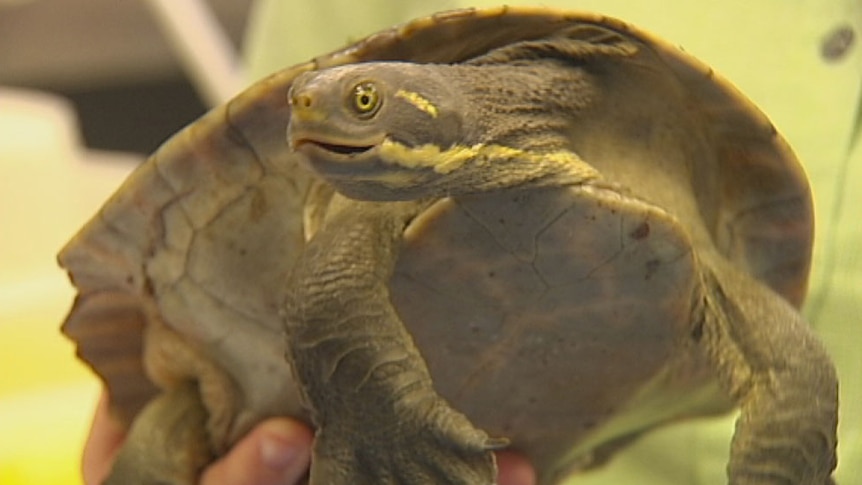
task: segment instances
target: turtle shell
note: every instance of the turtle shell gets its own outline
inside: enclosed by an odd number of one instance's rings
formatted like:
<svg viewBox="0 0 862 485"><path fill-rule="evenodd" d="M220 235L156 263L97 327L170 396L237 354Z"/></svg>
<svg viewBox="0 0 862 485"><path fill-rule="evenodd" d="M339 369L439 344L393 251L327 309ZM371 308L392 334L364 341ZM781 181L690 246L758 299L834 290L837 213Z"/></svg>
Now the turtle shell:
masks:
<svg viewBox="0 0 862 485"><path fill-rule="evenodd" d="M698 259L691 249L708 245L798 306L805 294L812 239L812 207L806 178L794 155L766 117L713 70L673 46L614 18L542 8L503 7L452 11L409 22L264 79L172 137L139 167L59 254L79 293L62 330L78 344L78 354L105 380L115 411L128 422L157 391L188 377L200 381L215 450L229 446L261 418L274 415L304 415L284 354L279 307L290 269L325 209L333 189L302 166L286 145L290 82L300 73L345 64L381 60L439 63L459 63L507 44L573 31L616 36L636 46L642 61L685 112L707 152L687 165L671 167L677 187L670 195L648 184L638 189L637 178L653 178L649 170L625 171L626 162L608 157L595 166L610 177L608 185L575 190L503 193L485 200L441 200L408 228L405 252L392 283L393 300L424 355L442 395L491 433L511 436L551 476L585 461L589 450L605 447L662 421L695 412L684 408L649 417L635 412L613 421L609 416L653 398L645 389L670 385L682 394L689 386L710 397L708 373L697 365L685 375L672 363L689 362L698 356L673 357L689 304L677 297L696 283ZM588 308L576 318L601 324L601 343L590 347L588 326L574 332L556 323L578 305ZM522 380L544 382L546 388L584 386L577 400L554 402L553 393L518 393ZM532 433L525 411L544 413L546 423L565 423L553 434ZM565 407L592 401L618 403L569 420L579 409ZM631 359L612 370L603 363L627 354L644 356L650 363ZM441 280L441 261L460 268L455 279ZM639 80L620 76L619 89L636 90ZM725 408L729 403L705 404L698 402L696 412ZM587 130L583 136L587 163L592 150ZM575 288L576 280L600 283ZM608 244L625 238L638 244ZM439 311L455 299L452 312ZM572 228L592 228L574 236ZM496 371L501 379L484 378ZM642 366L643 376L630 373Z"/></svg>

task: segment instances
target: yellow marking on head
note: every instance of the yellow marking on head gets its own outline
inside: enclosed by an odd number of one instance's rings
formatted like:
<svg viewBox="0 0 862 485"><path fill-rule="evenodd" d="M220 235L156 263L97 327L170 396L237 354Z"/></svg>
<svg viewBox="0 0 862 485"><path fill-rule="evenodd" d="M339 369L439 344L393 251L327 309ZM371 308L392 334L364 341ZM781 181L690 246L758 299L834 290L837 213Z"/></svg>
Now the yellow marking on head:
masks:
<svg viewBox="0 0 862 485"><path fill-rule="evenodd" d="M328 116L324 111L307 108L305 109L293 109L291 112L291 116L296 120L309 123L317 123L326 121Z"/></svg>
<svg viewBox="0 0 862 485"><path fill-rule="evenodd" d="M411 103L413 105L420 110L425 112L433 118L437 118L438 112L437 107L427 99L417 93L400 89L395 94L395 96L400 97Z"/></svg>
<svg viewBox="0 0 862 485"><path fill-rule="evenodd" d="M407 168L430 168L441 174L447 174L461 167L470 160L477 165L487 165L501 161L515 161L540 165L565 165L569 167L569 172L582 180L597 178L598 172L574 153L567 150L560 150L549 152L535 152L494 144L490 145L480 144L469 146L457 145L442 151L437 145L428 144L417 147L409 147L386 138L379 146L379 154L383 162Z"/></svg>

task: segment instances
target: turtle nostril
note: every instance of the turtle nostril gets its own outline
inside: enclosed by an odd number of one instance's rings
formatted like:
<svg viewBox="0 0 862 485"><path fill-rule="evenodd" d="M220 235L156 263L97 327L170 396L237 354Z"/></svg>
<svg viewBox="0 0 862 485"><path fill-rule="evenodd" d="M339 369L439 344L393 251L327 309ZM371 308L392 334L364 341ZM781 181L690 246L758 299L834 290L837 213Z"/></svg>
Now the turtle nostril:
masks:
<svg viewBox="0 0 862 485"><path fill-rule="evenodd" d="M312 99L307 95L302 94L298 95L291 96L291 105L299 109L307 109L311 107L312 103Z"/></svg>

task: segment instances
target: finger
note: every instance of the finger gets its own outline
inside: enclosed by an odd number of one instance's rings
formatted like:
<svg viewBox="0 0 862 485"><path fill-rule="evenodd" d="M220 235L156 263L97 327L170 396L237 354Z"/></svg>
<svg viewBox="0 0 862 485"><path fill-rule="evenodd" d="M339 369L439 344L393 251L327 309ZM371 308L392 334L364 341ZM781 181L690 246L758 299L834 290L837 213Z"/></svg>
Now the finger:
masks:
<svg viewBox="0 0 862 485"><path fill-rule="evenodd" d="M97 404L90 430L83 452L82 463L82 476L85 483L89 485L101 484L107 476L116 455L125 438L126 431L122 425L110 415L108 398L107 393L103 391Z"/></svg>
<svg viewBox="0 0 862 485"><path fill-rule="evenodd" d="M516 452L506 450L497 452L498 480L498 485L535 485L537 481L535 470L528 460L522 455Z"/></svg>
<svg viewBox="0 0 862 485"><path fill-rule="evenodd" d="M312 434L308 427L296 421L283 418L273 418L259 425L233 447L228 454L204 470L200 485L295 485L306 475L309 465Z"/></svg>

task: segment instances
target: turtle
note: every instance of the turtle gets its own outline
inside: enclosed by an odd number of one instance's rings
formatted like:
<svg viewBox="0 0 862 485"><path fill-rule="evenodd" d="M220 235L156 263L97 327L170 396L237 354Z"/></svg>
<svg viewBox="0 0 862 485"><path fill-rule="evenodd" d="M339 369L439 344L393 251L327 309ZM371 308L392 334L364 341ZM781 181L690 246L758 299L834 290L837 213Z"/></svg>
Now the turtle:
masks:
<svg viewBox="0 0 862 485"><path fill-rule="evenodd" d="M836 464L837 378L829 357L798 311L805 295L811 255L813 215L811 194L801 164L768 118L729 82L681 49L620 20L590 13L534 7L501 7L444 12L396 26L309 62L276 72L175 134L135 171L57 256L79 292L62 329L105 383L114 413L131 429L107 483L194 483L201 468L223 453L256 423L269 416L300 416L316 427L310 484L487 484L495 482L494 449L510 445L530 457L544 485L602 464L639 435L670 422L740 409L727 471L729 484L826 484Z"/></svg>

